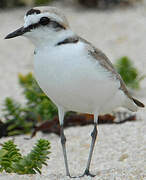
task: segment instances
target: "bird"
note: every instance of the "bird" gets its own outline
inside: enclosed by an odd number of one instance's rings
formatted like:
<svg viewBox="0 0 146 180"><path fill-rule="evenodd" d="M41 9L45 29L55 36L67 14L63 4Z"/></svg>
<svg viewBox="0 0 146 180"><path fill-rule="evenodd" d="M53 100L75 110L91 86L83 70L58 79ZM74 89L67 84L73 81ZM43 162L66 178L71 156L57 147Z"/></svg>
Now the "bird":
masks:
<svg viewBox="0 0 146 180"><path fill-rule="evenodd" d="M67 176L72 177L69 170L66 148L66 138L63 126L64 117L66 112L71 111L93 114L94 118L93 130L91 133L91 143L89 151L89 154L85 170L79 177L86 176L94 177L96 175L90 172L90 167L92 156L98 132L97 127L99 114L107 113L118 107L124 107L133 112L137 111L139 107L144 107L144 104L132 96L127 89L126 86L121 77L117 72L109 59L104 53L89 42L78 35L72 30L66 17L62 11L55 7L47 6L40 6L28 10L24 17L24 25L6 36L5 39L13 38L19 36L23 36L29 39L33 43L35 48L34 53L34 71L35 77L40 87L58 108L58 112L60 127L60 134L65 166Z"/></svg>

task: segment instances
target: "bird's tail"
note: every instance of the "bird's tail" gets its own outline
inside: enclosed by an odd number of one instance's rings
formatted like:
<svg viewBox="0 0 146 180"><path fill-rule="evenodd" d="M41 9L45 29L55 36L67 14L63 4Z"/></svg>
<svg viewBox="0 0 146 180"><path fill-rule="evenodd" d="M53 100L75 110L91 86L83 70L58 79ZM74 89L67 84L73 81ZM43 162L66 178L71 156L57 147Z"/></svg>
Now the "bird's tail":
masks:
<svg viewBox="0 0 146 180"><path fill-rule="evenodd" d="M141 102L138 100L134 98L127 98L126 100L125 107L129 109L129 110L134 112L138 110L138 107L142 107L142 108L146 106Z"/></svg>

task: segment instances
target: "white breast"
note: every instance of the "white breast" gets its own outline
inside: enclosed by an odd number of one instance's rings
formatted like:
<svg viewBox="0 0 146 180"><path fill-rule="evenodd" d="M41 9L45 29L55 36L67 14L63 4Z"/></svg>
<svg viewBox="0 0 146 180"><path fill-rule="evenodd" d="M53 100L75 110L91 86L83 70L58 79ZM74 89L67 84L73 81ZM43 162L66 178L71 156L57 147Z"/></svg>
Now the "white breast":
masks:
<svg viewBox="0 0 146 180"><path fill-rule="evenodd" d="M118 100L117 95L119 96L119 82L115 80L111 77L111 73L102 67L100 65L98 62L90 57L85 49L83 42L77 42L79 43L62 45L50 48L51 47L45 47L37 50L35 57L34 67L35 71L35 75L38 82L40 86L47 95L52 99L55 104L63 106L67 110L82 112L92 113L96 111L101 112L110 110L110 106L108 105L112 99L112 103L116 97L115 103L113 103L113 106L118 104L122 102ZM108 107L105 110L104 107Z"/></svg>

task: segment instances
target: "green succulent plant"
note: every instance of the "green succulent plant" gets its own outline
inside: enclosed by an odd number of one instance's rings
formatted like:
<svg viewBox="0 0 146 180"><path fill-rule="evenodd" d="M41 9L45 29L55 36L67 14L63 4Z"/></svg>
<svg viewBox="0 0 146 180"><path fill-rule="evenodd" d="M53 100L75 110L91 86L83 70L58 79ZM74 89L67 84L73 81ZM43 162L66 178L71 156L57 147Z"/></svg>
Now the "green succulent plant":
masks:
<svg viewBox="0 0 146 180"><path fill-rule="evenodd" d="M141 80L143 80L146 76L144 75L141 76L138 71L136 67L135 68L132 62L128 57L125 56L117 60L116 64L115 65L116 68L118 73L120 74L123 80L128 87L134 89L138 89L140 88L140 84Z"/></svg>
<svg viewBox="0 0 146 180"><path fill-rule="evenodd" d="M11 98L6 98L4 104L3 113L4 111L4 116L5 120L8 125L7 129L8 133L9 136L13 135L24 134L30 132L30 128L31 130L34 125L34 122L29 120L27 117L27 110L24 108L22 108L21 104L20 104Z"/></svg>
<svg viewBox="0 0 146 180"><path fill-rule="evenodd" d="M43 165L45 165L47 166L46 160L49 159L48 155L50 154L50 150L49 152L50 147L50 143L49 141L44 139L39 139L36 144L33 148L32 151L25 156L20 155L20 151L14 143L14 142L10 140L4 143L1 149L0 150L0 172L6 171L8 173L28 174L36 174L37 172L41 174L41 169Z"/></svg>

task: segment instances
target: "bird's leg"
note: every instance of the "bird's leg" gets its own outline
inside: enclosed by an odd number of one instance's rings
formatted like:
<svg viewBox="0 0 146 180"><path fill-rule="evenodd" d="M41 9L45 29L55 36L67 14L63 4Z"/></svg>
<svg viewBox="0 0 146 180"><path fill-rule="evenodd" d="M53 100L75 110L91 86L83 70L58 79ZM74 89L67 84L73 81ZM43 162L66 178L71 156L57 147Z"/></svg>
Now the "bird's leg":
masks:
<svg viewBox="0 0 146 180"><path fill-rule="evenodd" d="M61 141L63 152L64 159L66 170L66 175L70 177L71 178L77 178L80 176L71 176L69 172L68 162L67 159L66 147L65 143L66 145L66 138L64 134L63 124L62 126L61 124L60 129Z"/></svg>
<svg viewBox="0 0 146 180"><path fill-rule="evenodd" d="M60 126L60 131L61 141L63 153L65 165L66 171L66 175L70 177L70 175L69 171L67 158L66 147L66 138L64 134L64 131L63 124L65 112L64 109L63 109L60 107L58 107L58 111Z"/></svg>
<svg viewBox="0 0 146 180"><path fill-rule="evenodd" d="M64 132L63 125L61 125L60 129L61 141L63 152L64 159L66 170L66 175L70 177L70 175L69 171L67 158L66 147L66 138L64 134Z"/></svg>
<svg viewBox="0 0 146 180"><path fill-rule="evenodd" d="M95 143L97 135L97 124L98 116L95 116L94 114L94 128L91 134L92 140L90 148L89 155L86 168L82 176L81 177L85 175L93 177L96 175L91 174L89 170L92 156L94 147L95 145Z"/></svg>

